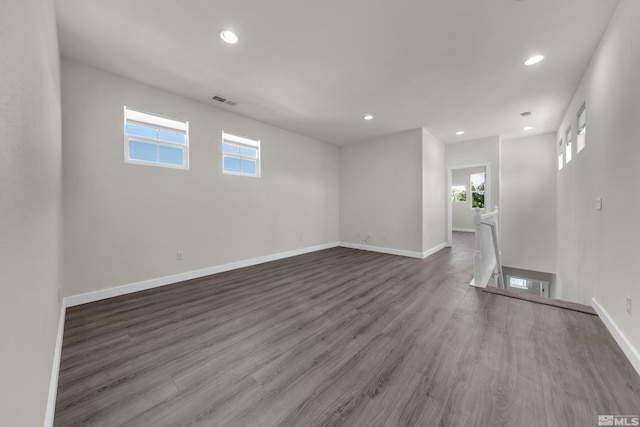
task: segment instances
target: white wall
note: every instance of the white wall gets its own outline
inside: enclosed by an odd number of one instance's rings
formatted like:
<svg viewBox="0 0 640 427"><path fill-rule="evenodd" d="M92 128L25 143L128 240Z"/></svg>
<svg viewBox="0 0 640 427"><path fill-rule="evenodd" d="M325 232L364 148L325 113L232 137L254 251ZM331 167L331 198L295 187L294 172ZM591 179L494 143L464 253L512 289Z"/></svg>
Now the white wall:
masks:
<svg viewBox="0 0 640 427"><path fill-rule="evenodd" d="M640 144L638 140L638 123L640 119L640 82L638 75L640 60L637 48L640 44L640 26L636 23L640 12L640 2L633 0L622 0L619 5L558 130L556 141L562 138L569 124L576 130L576 115L582 103L586 101L587 132L585 149L580 153L574 153L573 160L558 173L558 285L562 290L564 299L590 304L591 298L595 296L636 350L640 350L640 289L638 275L640 228L638 224L640 205L637 188L640 181ZM635 307L632 315L626 314L626 296L632 297ZM596 197L603 197L603 210L595 210Z"/></svg>
<svg viewBox="0 0 640 427"><path fill-rule="evenodd" d="M500 140L498 136L465 142L446 144L446 168L456 168L473 165L486 164L490 165L490 185L489 189L490 203L490 211L495 206L500 204L500 182L499 178L500 174Z"/></svg>
<svg viewBox="0 0 640 427"><path fill-rule="evenodd" d="M452 172L452 186L459 185L464 185L467 190L467 197L465 202L451 202L452 216L452 224L453 230L475 230L474 216L474 212L472 209L472 197L470 185L470 174L485 173L486 169L485 167L476 167L474 168L454 169Z"/></svg>
<svg viewBox="0 0 640 427"><path fill-rule="evenodd" d="M501 238L503 258L503 265L521 269L551 273L556 273L556 141L553 133L501 141L501 210Z"/></svg>
<svg viewBox="0 0 640 427"><path fill-rule="evenodd" d="M64 193L64 271L65 295L73 295L317 245L335 243L338 238L338 149L331 145L304 137L154 88L73 62L62 60ZM125 164L123 150L123 105L190 122L190 171L158 167ZM221 174L221 134L222 130L261 140L262 175L260 179ZM176 261L177 250L183 251L184 260Z"/></svg>
<svg viewBox="0 0 640 427"><path fill-rule="evenodd" d="M0 313L0 425L14 427L43 425L49 388L60 308L57 295L59 283L61 173L60 98L59 64L56 29L52 2L43 0L11 0L3 2L0 17L0 134L0 280L2 292L2 306Z"/></svg>
<svg viewBox="0 0 640 427"><path fill-rule="evenodd" d="M428 252L436 249L446 243L446 183L445 150L444 144L423 127L422 132L422 208L423 214L422 233L422 252Z"/></svg>
<svg viewBox="0 0 640 427"><path fill-rule="evenodd" d="M414 129L375 140L341 147L340 152L340 242L359 244L367 234L371 234L368 245L422 253L422 129Z"/></svg>

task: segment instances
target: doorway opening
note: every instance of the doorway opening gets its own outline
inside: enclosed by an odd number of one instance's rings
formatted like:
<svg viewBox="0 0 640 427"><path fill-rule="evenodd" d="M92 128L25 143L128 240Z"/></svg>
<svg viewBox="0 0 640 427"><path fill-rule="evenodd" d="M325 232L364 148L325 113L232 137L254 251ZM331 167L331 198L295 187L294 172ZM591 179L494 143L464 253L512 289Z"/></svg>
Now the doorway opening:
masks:
<svg viewBox="0 0 640 427"><path fill-rule="evenodd" d="M475 226L473 217L475 208L480 208L482 212L491 210L491 171L490 164L482 164L466 165L447 168L447 189L449 197L447 205L447 246L453 246L453 232L475 233Z"/></svg>

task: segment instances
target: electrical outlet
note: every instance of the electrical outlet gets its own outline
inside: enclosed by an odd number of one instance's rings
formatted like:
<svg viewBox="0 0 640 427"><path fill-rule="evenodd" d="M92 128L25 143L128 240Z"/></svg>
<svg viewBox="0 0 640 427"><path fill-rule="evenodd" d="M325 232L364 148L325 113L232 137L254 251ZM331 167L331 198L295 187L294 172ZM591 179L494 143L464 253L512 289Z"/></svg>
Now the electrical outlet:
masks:
<svg viewBox="0 0 640 427"><path fill-rule="evenodd" d="M183 252L181 251L177 251L177 257L176 255L177 260L183 260Z"/></svg>
<svg viewBox="0 0 640 427"><path fill-rule="evenodd" d="M632 301L631 297L627 297L626 300L626 309L629 315L630 314L631 316L632 310Z"/></svg>
<svg viewBox="0 0 640 427"><path fill-rule="evenodd" d="M597 197L596 200L596 210L602 210L602 197Z"/></svg>

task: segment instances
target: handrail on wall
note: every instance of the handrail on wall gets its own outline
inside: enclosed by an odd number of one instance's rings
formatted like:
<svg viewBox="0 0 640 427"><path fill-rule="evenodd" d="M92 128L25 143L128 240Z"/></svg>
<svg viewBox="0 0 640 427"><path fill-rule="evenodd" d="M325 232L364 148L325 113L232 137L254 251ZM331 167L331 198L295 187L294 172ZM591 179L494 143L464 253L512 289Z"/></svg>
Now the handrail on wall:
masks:
<svg viewBox="0 0 640 427"><path fill-rule="evenodd" d="M494 275L494 270L497 277L497 285L501 288L505 288L502 270L501 253L498 236L499 213L497 205L492 212L481 214L479 208L475 208L474 217L474 222L476 230L475 237L475 241L474 278L471 284L478 287L486 287L489 281Z"/></svg>

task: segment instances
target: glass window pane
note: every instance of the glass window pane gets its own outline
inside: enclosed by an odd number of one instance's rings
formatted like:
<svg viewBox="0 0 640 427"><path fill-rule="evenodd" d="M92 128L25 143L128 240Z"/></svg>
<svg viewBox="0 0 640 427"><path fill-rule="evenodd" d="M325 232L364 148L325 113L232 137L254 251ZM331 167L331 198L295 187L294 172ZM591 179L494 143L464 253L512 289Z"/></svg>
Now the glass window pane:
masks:
<svg viewBox="0 0 640 427"><path fill-rule="evenodd" d="M227 143L223 143L222 148L223 153L238 154L239 154L240 151L239 150L240 147L236 145Z"/></svg>
<svg viewBox="0 0 640 427"><path fill-rule="evenodd" d="M159 162L161 163L173 165L184 166L184 148L170 147L158 145L159 157Z"/></svg>
<svg viewBox="0 0 640 427"><path fill-rule="evenodd" d="M241 172L240 163L240 159L232 157L229 157L225 156L223 161L224 163L224 171L229 172L237 172L237 173Z"/></svg>
<svg viewBox="0 0 640 427"><path fill-rule="evenodd" d="M454 185L451 189L451 193L452 201L455 202L465 202L466 200L466 186L462 185Z"/></svg>
<svg viewBox="0 0 640 427"><path fill-rule="evenodd" d="M158 138L159 140L181 144L185 144L185 136L186 135L173 132L163 130L159 130L158 133Z"/></svg>
<svg viewBox="0 0 640 427"><path fill-rule="evenodd" d="M578 134L577 141L577 151L578 153L582 151L585 148L586 144L586 127Z"/></svg>
<svg viewBox="0 0 640 427"><path fill-rule="evenodd" d="M142 142L134 140L129 140L129 159L134 160L140 160L144 161L157 162L157 145L152 143Z"/></svg>
<svg viewBox="0 0 640 427"><path fill-rule="evenodd" d="M475 174L471 174L470 177L472 197L472 208L484 208L485 206L484 202L485 184L485 173L479 173Z"/></svg>
<svg viewBox="0 0 640 427"><path fill-rule="evenodd" d="M153 139L157 139L157 129L137 125L128 123L126 125L126 133L130 135L139 136L148 138Z"/></svg>
<svg viewBox="0 0 640 427"><path fill-rule="evenodd" d="M250 160L242 159L241 162L241 169L242 173L245 173L255 175L256 173L256 163L254 160Z"/></svg>
<svg viewBox="0 0 640 427"><path fill-rule="evenodd" d="M240 155L248 157L256 158L257 156L257 150L255 149L250 148L240 147Z"/></svg>

